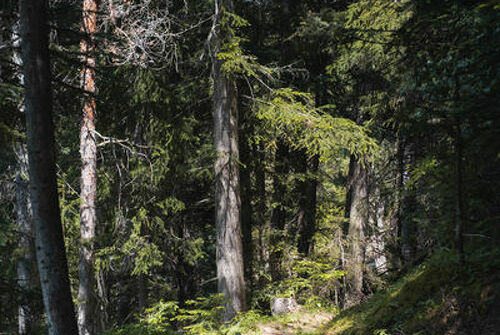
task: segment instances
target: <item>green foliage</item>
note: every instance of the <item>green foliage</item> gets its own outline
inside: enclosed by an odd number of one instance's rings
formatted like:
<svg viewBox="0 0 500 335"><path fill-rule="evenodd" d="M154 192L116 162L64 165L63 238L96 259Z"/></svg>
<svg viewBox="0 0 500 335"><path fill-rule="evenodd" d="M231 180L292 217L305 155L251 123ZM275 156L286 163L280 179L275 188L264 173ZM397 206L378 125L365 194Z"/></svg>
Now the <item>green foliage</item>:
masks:
<svg viewBox="0 0 500 335"><path fill-rule="evenodd" d="M269 98L265 100L256 100L257 118L269 123L272 128L276 129L276 136L280 136L286 140L293 149L306 149L311 156L317 154L325 161L340 154L344 148L357 156L373 155L376 151L377 146L374 140L367 135L366 130L350 120L343 118L335 118L326 112L332 106L324 106L320 108L315 108L312 95L287 88L274 90Z"/></svg>
<svg viewBox="0 0 500 335"><path fill-rule="evenodd" d="M209 334L214 333L223 326L221 319L223 308L223 296L218 294L214 294L207 297L200 297L193 300L189 300L185 302L185 307L180 307L178 302L174 301L165 302L161 301L146 309L139 317L139 322L134 325L111 330L106 333L110 335L121 334L133 334L137 331L141 334L172 334L176 333L197 334Z"/></svg>
<svg viewBox="0 0 500 335"><path fill-rule="evenodd" d="M271 300L275 297L290 297L295 298L301 304L309 308L325 308L332 305L331 298L340 285L339 282L346 273L345 271L338 270L331 259L320 259L316 260L306 259L301 259L295 255L290 261L288 270L289 276L281 281L271 283L265 288L260 290L254 297L254 303L265 308L270 305Z"/></svg>
<svg viewBox="0 0 500 335"><path fill-rule="evenodd" d="M240 76L259 79L264 76L267 79L273 79L273 74L274 70L258 63L257 58L254 56L245 54L240 43L246 40L236 37L234 37L230 42L224 43L217 55L218 60L222 61L222 69L226 76Z"/></svg>
<svg viewBox="0 0 500 335"><path fill-rule="evenodd" d="M170 301L166 302L160 301L152 307L146 309L142 315L140 319L140 323L149 328L158 331L164 331L173 326L174 317L176 316L179 310L179 307L177 302Z"/></svg>
<svg viewBox="0 0 500 335"><path fill-rule="evenodd" d="M263 83L263 79L273 81L276 74L276 70L263 65L259 63L257 57L246 53L242 47L242 43L249 41L237 34L241 28L249 26L249 22L240 16L223 8L220 22L221 29L225 38L218 51L216 57L222 64L221 69L227 77L238 77L255 79Z"/></svg>

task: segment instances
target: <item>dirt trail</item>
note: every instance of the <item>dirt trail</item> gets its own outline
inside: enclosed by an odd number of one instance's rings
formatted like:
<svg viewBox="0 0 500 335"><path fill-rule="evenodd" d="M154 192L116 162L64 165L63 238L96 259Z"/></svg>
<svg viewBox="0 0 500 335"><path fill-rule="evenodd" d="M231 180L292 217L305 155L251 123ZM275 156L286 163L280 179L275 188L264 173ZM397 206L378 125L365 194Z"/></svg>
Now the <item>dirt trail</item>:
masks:
<svg viewBox="0 0 500 335"><path fill-rule="evenodd" d="M320 327L330 321L335 316L330 313L321 312L317 313L299 313L296 318L286 323L280 323L276 322L264 324L258 327L262 335L284 335L307 334L315 334Z"/></svg>

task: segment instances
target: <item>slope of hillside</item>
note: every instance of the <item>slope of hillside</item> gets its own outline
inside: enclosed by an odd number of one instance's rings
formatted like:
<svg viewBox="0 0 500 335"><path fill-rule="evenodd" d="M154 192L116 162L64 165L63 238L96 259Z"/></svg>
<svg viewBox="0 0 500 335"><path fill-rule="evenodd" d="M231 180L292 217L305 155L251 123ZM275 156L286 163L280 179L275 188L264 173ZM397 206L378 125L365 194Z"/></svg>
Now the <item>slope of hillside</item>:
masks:
<svg viewBox="0 0 500 335"><path fill-rule="evenodd" d="M479 334L488 335L498 334L500 330L500 254L498 249L487 252L479 252L469 257L465 266L460 266L454 254L448 251L441 251L395 283L386 290L378 293L361 305L345 311L326 325L317 330L317 334L367 335L410 334Z"/></svg>

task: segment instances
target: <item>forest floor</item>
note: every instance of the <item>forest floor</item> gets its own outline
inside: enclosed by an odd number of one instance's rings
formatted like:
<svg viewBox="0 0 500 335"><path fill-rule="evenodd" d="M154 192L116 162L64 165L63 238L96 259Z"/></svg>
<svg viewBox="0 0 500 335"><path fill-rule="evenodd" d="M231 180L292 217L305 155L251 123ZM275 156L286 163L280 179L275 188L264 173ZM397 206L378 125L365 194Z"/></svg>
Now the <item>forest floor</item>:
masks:
<svg viewBox="0 0 500 335"><path fill-rule="evenodd" d="M305 310L259 324L255 334L270 335L399 335L414 334L425 335L429 334L450 335L489 335L500 334L500 258L497 250L494 252L480 253L469 257L468 263L464 266L459 266L455 255L449 252L439 252L425 262L409 272L382 291L375 294L362 304L337 314L327 311L309 311Z"/></svg>
<svg viewBox="0 0 500 335"><path fill-rule="evenodd" d="M261 335L279 335L308 334L316 334L326 325L333 320L336 315L331 312L324 312L309 311L305 312L301 312L292 314L284 321L275 321L259 325L258 329Z"/></svg>

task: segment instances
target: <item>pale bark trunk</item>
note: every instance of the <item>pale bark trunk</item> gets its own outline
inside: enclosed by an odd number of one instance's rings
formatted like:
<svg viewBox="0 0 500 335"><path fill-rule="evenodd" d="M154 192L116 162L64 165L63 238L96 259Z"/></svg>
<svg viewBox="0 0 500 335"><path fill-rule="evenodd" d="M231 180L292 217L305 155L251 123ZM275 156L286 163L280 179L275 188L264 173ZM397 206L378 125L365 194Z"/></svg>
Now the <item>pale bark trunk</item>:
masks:
<svg viewBox="0 0 500 335"><path fill-rule="evenodd" d="M31 203L29 198L28 169L28 160L26 144L22 142L17 142L14 148L16 160L16 177L15 181L16 197L16 222L20 236L19 241L19 247L22 253L17 265L18 284L24 292L28 292L34 289L34 279L37 274L35 270L36 265L34 245L34 237L32 224ZM28 302L19 306L18 315L18 331L20 335L32 333L34 328L34 311ZM12 35L14 50L12 60L15 65L22 67L22 58L20 52L16 49L21 46L21 38L19 30L19 22L15 22L12 29L13 33ZM17 76L20 84L24 86L24 78L21 70ZM21 101L18 108L20 113L24 114L25 110L23 101Z"/></svg>
<svg viewBox="0 0 500 335"><path fill-rule="evenodd" d="M78 305L78 326L80 335L96 335L96 300L94 266L94 244L97 218L96 213L97 185L96 158L97 152L95 130L96 105L95 96L95 35L97 28L97 0L83 0L83 19L82 30L85 35L80 44L80 50L83 56L82 85L85 92L83 107L83 118L80 133L80 152L82 165L81 172L80 239L80 251Z"/></svg>
<svg viewBox="0 0 500 335"><path fill-rule="evenodd" d="M239 312L246 309L245 288L243 265L242 244L240 217L241 204L240 200L239 169L238 134L237 95L236 85L221 68L222 62L216 58L222 42L219 30L214 38L215 51L213 57L213 78L214 90L213 94L214 110L214 142L217 156L215 163L215 183L216 245L216 256L218 287L218 291L224 295L226 302L223 320L230 320ZM232 10L232 2L225 0L224 4L227 10ZM220 12L215 13L220 24Z"/></svg>
<svg viewBox="0 0 500 335"><path fill-rule="evenodd" d="M48 5L46 1L36 1L22 0L20 3L24 78L25 82L25 101L29 166L30 194L32 204L36 241L36 253L44 304L47 316L49 335L65 335L78 333L69 283L66 254L65 250L58 197L55 164L55 147L54 130L52 115L52 99L48 39L49 28L47 20Z"/></svg>
<svg viewBox="0 0 500 335"><path fill-rule="evenodd" d="M18 282L21 289L25 292L33 291L35 274L34 240L32 225L31 208L31 203L29 199L28 182L28 165L27 150L25 144L17 143L15 152L17 163L17 168L15 184L16 194L16 222L20 236L19 241L19 246L22 253L18 261L17 268ZM18 317L18 330L20 335L31 334L34 330L34 311L30 303L26 303L19 306Z"/></svg>
<svg viewBox="0 0 500 335"><path fill-rule="evenodd" d="M373 262L373 266L376 273L381 274L385 273L387 270L387 259L385 253L385 209L385 203L380 193L380 188L376 187L370 193L371 196L369 216L369 222L371 229L371 235L366 250L366 256Z"/></svg>
<svg viewBox="0 0 500 335"><path fill-rule="evenodd" d="M346 307L352 306L359 303L363 298L364 244L365 235L364 231L368 217L368 171L367 167L362 165L358 159L351 157L349 176L349 195L350 202L347 206L349 207L349 214L348 243L348 257L346 260L346 271L347 269L346 282L345 303Z"/></svg>

